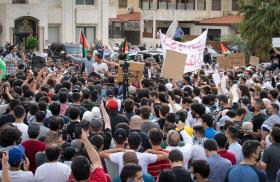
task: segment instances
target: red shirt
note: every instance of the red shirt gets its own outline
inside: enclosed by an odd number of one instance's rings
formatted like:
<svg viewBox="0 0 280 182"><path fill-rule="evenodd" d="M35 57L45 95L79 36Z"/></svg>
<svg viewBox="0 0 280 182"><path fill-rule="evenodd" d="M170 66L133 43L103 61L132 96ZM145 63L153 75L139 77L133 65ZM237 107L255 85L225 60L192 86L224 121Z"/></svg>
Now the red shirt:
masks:
<svg viewBox="0 0 280 182"><path fill-rule="evenodd" d="M34 174L36 169L35 156L38 151L39 152L46 150L45 149L45 144L43 142L35 140L28 140L24 142L23 141L22 145L25 149L25 154L28 159L29 159L30 165L29 170L33 172Z"/></svg>
<svg viewBox="0 0 280 182"><path fill-rule="evenodd" d="M169 164L169 160L161 160L163 161L159 161L148 165L148 173L150 173L155 179L156 181L157 179L157 177L162 170L166 169L170 169L171 167L170 162ZM166 153L170 153L171 152L163 149L161 149L159 150Z"/></svg>
<svg viewBox="0 0 280 182"><path fill-rule="evenodd" d="M225 151L218 151L218 154L222 157L231 161L232 165L235 165L236 163L236 159L235 154L227 150L223 150Z"/></svg>
<svg viewBox="0 0 280 182"><path fill-rule="evenodd" d="M90 174L88 182L111 182L111 179L110 178L105 172L102 168L96 168L96 169L91 171ZM68 182L76 182L76 181L73 176L72 173L69 177Z"/></svg>

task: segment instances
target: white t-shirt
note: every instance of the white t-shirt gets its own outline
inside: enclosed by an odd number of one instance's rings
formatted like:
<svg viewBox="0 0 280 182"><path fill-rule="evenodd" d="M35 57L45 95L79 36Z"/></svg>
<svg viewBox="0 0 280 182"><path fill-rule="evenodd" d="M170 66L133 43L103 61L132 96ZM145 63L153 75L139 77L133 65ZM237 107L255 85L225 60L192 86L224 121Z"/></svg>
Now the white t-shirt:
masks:
<svg viewBox="0 0 280 182"><path fill-rule="evenodd" d="M60 162L54 162L50 163L45 163L37 168L35 174L35 181L38 182L64 182L68 181L68 179L71 173L71 168L65 164L64 164Z"/></svg>
<svg viewBox="0 0 280 182"><path fill-rule="evenodd" d="M141 165L142 171L143 173L147 173L147 168L149 164L154 163L157 161L157 155L148 153L144 153L136 152L137 157L139 162L140 167ZM120 174L122 169L124 165L123 160L123 152L119 152L117 153L111 154L109 157L110 161L119 165L119 174Z"/></svg>
<svg viewBox="0 0 280 182"><path fill-rule="evenodd" d="M99 63L95 62L93 64L94 72L98 73L101 77L104 77L104 73L107 72L108 72L108 68L107 64L103 63L97 64Z"/></svg>
<svg viewBox="0 0 280 182"><path fill-rule="evenodd" d="M242 161L244 157L243 156L242 150L242 146L237 142L230 144L228 148L228 151L233 152L235 154L236 160L236 164L238 164Z"/></svg>
<svg viewBox="0 0 280 182"><path fill-rule="evenodd" d="M17 171L9 171L9 175L10 179L11 182L34 182L34 177L32 172L30 171L24 171L21 170ZM0 181L2 181L2 171L0 171L0 176L1 180Z"/></svg>
<svg viewBox="0 0 280 182"><path fill-rule="evenodd" d="M22 123L13 123L13 125L17 127L22 133L22 141L26 141L28 138L28 132L27 134L28 130L28 126L26 124Z"/></svg>

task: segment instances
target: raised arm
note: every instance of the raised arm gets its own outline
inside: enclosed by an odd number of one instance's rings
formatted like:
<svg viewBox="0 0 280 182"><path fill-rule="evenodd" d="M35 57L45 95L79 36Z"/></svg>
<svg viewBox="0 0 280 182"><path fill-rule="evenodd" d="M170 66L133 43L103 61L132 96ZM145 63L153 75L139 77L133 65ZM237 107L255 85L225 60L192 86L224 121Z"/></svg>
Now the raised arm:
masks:
<svg viewBox="0 0 280 182"><path fill-rule="evenodd" d="M181 121L179 121L178 124L175 123L176 126L179 131L179 132L181 135L186 146L187 143L188 144L192 144L192 138L188 135L184 129L185 128L185 124Z"/></svg>
<svg viewBox="0 0 280 182"><path fill-rule="evenodd" d="M86 149L88 155L91 162L94 167L95 168L100 167L98 168L103 168L101 160L98 153L97 152L88 139L83 129L82 132L81 140L83 143Z"/></svg>
<svg viewBox="0 0 280 182"><path fill-rule="evenodd" d="M4 152L2 155L2 182L10 182L10 179L8 169L8 154Z"/></svg>
<svg viewBox="0 0 280 182"><path fill-rule="evenodd" d="M105 125L105 129L111 129L111 125L110 118L104 106L104 102L102 100L101 103L100 107L101 111L104 121Z"/></svg>

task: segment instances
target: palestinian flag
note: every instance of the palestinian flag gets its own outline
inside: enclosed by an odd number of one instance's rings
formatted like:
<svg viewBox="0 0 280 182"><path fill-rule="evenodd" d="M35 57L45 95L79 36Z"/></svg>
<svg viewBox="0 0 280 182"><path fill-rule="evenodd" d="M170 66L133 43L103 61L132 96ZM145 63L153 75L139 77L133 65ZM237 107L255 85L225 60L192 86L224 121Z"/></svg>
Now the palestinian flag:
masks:
<svg viewBox="0 0 280 182"><path fill-rule="evenodd" d="M221 42L220 41L221 49L222 54L226 55L231 54L231 53L225 45Z"/></svg>
<svg viewBox="0 0 280 182"><path fill-rule="evenodd" d="M82 31L82 29L80 32L79 43L82 44L83 57L84 59L87 55L87 51L89 47L88 44L88 43L84 34Z"/></svg>
<svg viewBox="0 0 280 182"><path fill-rule="evenodd" d="M128 42L126 38L125 39L123 45L123 50L121 51L125 54L128 54L129 50Z"/></svg>

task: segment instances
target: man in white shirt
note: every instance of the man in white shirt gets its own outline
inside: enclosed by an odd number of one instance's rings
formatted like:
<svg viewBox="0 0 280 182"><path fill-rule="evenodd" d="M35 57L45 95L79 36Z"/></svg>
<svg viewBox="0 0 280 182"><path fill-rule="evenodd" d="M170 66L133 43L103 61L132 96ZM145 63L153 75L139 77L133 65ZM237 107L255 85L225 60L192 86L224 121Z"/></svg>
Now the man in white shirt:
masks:
<svg viewBox="0 0 280 182"><path fill-rule="evenodd" d="M15 126L21 131L22 135L21 134L22 141L24 141L28 139L28 133L27 135L28 127L26 124L24 124L25 111L23 106L20 105L16 106L13 110L13 115L15 119L15 123L12 124Z"/></svg>
<svg viewBox="0 0 280 182"><path fill-rule="evenodd" d="M59 162L60 155L61 153L61 149L58 144L50 144L46 149L45 153L48 161L49 162L45 163L37 168L35 174L35 181L38 182L48 182L52 181L59 182L64 182L68 181L68 179L71 173L71 168L65 164Z"/></svg>
<svg viewBox="0 0 280 182"><path fill-rule="evenodd" d="M11 148L10 148L8 152L9 158L8 162L10 167L9 168L9 173L10 181L15 182L32 182L34 181L34 177L31 171L27 171L29 170L29 166L30 164L27 158L26 157L23 161L24 152L24 148L21 146L15 146ZM3 181L2 176L2 171L0 171L0 181ZM23 166L24 172L23 169L22 171L20 167L23 162Z"/></svg>
<svg viewBox="0 0 280 182"><path fill-rule="evenodd" d="M133 132L129 134L128 139L129 149L135 151L140 165L143 173L147 173L147 168L149 164L159 161L168 159L168 154L165 153L160 151L149 150L145 151L150 153L141 153L136 151L140 148L141 140L142 140L140 134L136 132ZM123 155L126 151L123 149L112 149L110 150L102 151L100 154L101 157L108 159L112 162L119 165L119 175L124 165L123 159Z"/></svg>
<svg viewBox="0 0 280 182"><path fill-rule="evenodd" d="M229 151L234 153L236 158L236 164L238 164L244 159L242 151L242 146L238 143L236 139L237 139L238 131L235 127L231 126L232 127L228 127L225 134L226 134L227 139L229 144L228 151Z"/></svg>
<svg viewBox="0 0 280 182"><path fill-rule="evenodd" d="M101 76L103 78L106 73L108 72L108 68L107 64L103 62L102 57L101 55L97 53L95 56L95 62L93 64L94 72L95 72Z"/></svg>

